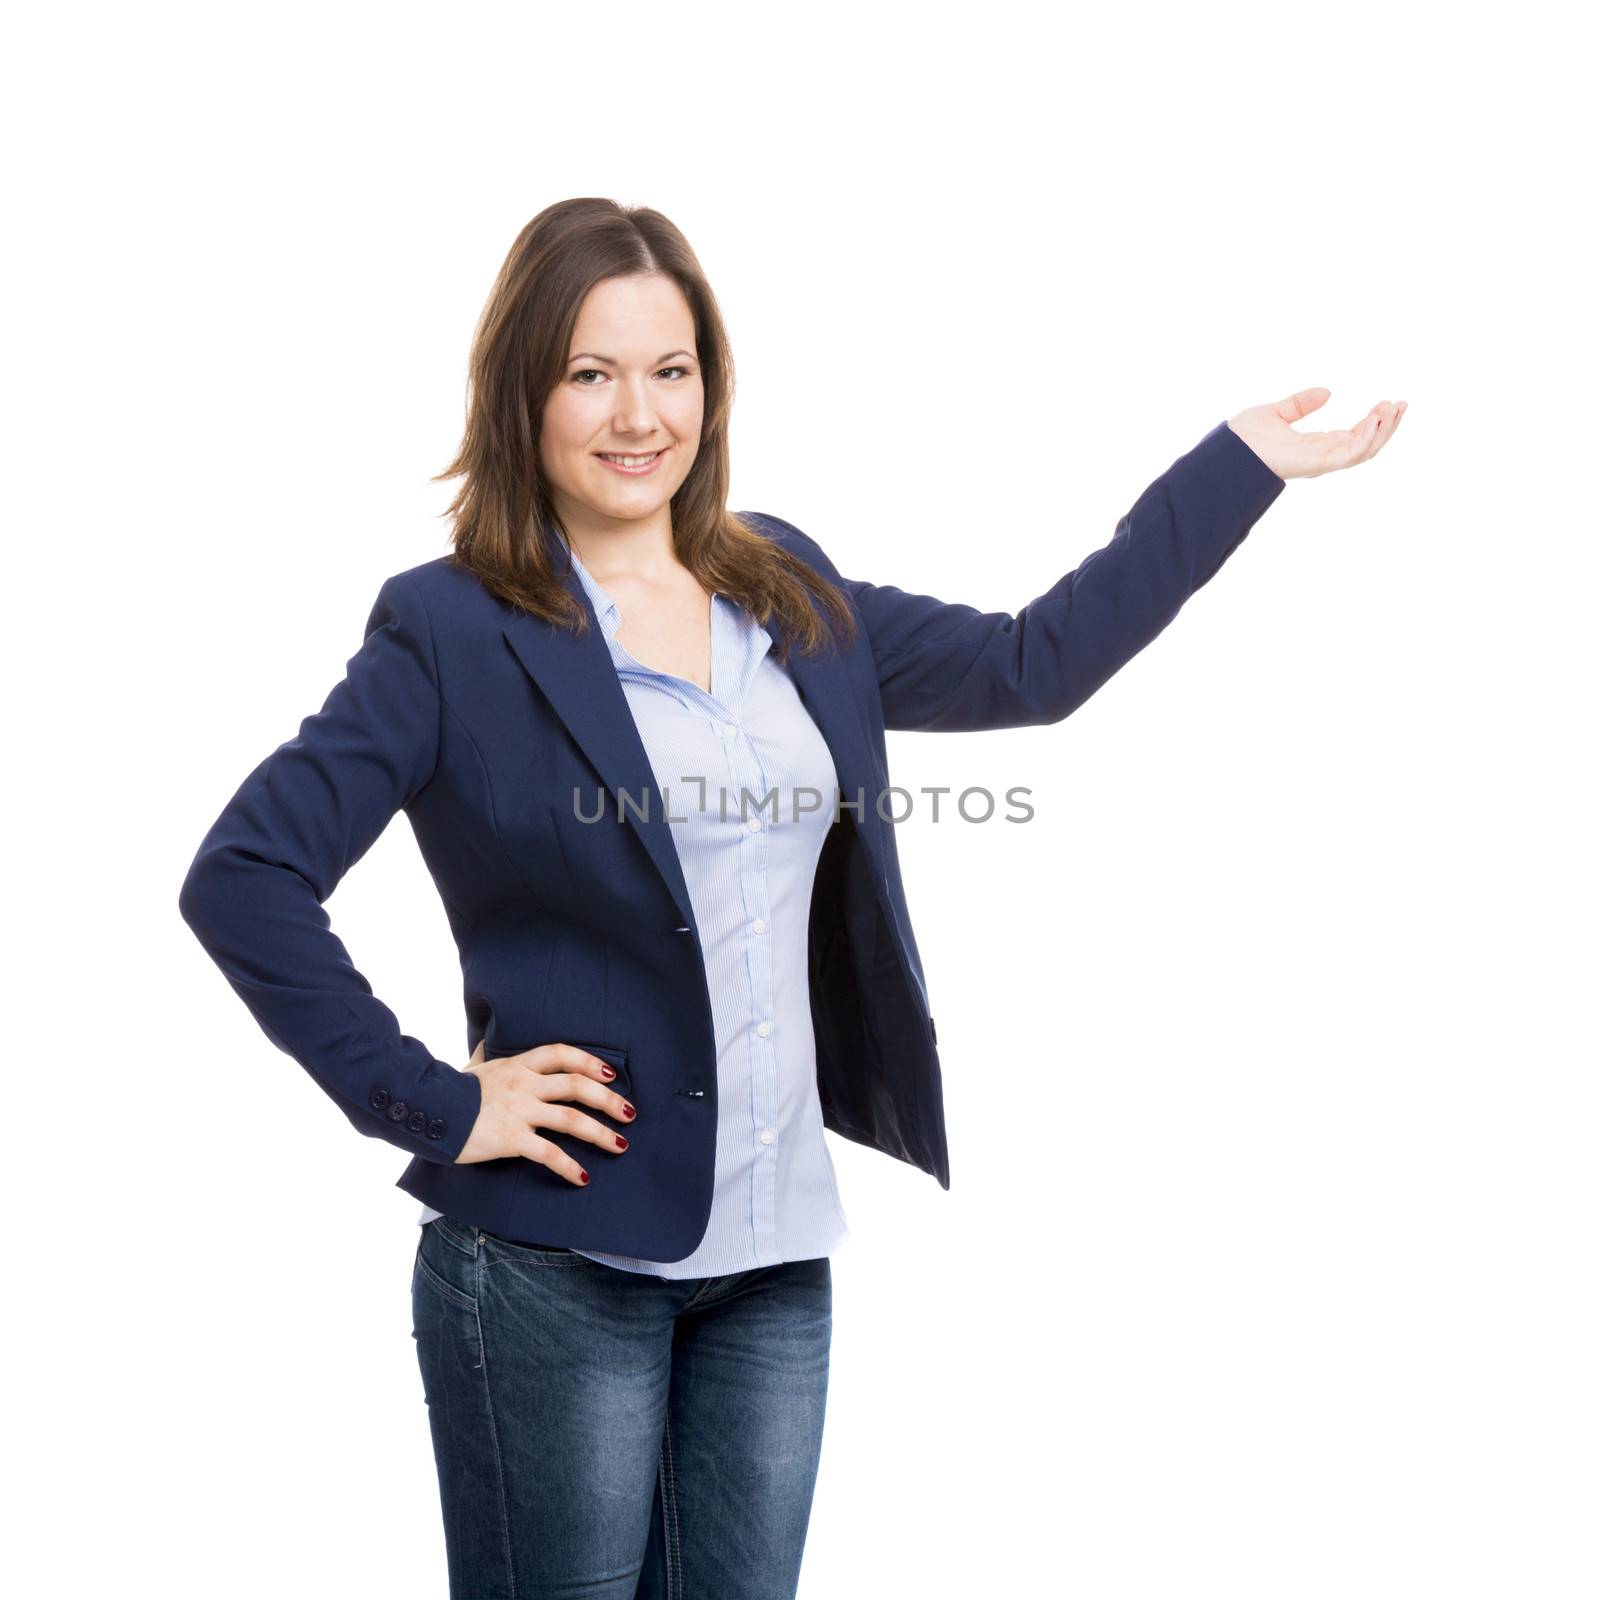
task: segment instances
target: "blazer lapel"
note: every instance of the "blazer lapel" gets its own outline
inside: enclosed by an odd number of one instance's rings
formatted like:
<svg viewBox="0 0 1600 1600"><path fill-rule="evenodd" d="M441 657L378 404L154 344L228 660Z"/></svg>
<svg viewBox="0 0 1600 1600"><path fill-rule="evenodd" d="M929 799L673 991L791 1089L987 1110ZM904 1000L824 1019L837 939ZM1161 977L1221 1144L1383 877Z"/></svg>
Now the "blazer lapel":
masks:
<svg viewBox="0 0 1600 1600"><path fill-rule="evenodd" d="M695 925L693 908L659 788L624 690L593 608L575 570L566 570L562 581L588 615L589 627L577 636L513 607L501 630L515 655L596 770L603 785L614 797L628 795L627 817L671 893L685 925ZM798 692L832 754L844 800L865 799L858 825L878 876L884 871L875 822L876 786L867 781L872 767L857 695L842 659L834 652L809 658L796 650L787 663ZM566 567L565 549L550 535L557 571ZM765 628L776 647L780 636L773 624Z"/></svg>
<svg viewBox="0 0 1600 1600"><path fill-rule="evenodd" d="M578 637L517 608L501 628L514 653L597 772L601 784L616 799L627 795L626 818L642 841L672 895L683 924L694 925L693 908L666 816L664 804L623 688L593 609L574 572L567 575L566 585L589 615L589 627Z"/></svg>

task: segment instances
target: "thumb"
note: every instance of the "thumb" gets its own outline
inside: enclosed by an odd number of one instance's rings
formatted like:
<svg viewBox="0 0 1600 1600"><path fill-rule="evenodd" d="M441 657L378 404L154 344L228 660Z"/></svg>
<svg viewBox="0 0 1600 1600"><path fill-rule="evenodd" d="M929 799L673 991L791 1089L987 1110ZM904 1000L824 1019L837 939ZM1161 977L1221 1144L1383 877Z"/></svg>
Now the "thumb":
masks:
<svg viewBox="0 0 1600 1600"><path fill-rule="evenodd" d="M1318 386L1301 390L1278 403L1274 408L1277 415L1288 424L1299 420L1324 405L1330 397L1331 391L1325 387Z"/></svg>

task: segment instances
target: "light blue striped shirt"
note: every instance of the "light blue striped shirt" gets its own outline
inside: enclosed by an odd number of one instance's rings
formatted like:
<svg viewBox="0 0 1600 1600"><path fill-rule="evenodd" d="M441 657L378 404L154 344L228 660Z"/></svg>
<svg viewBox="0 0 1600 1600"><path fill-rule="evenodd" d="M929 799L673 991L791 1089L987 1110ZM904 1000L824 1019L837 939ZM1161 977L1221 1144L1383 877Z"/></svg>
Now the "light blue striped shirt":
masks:
<svg viewBox="0 0 1600 1600"><path fill-rule="evenodd" d="M701 935L717 1048L718 1118L714 1196L707 1232L696 1250L680 1262L660 1263L586 1250L578 1252L611 1266L672 1279L723 1274L831 1254L849 1236L822 1122L809 994L808 943L811 894L820 852L835 815L837 775L832 756L765 631L745 608L719 594L711 598L711 694L690 681L643 665L617 641L621 612L573 552L573 566L594 607L660 790ZM440 1214L424 1205L423 1224Z"/></svg>

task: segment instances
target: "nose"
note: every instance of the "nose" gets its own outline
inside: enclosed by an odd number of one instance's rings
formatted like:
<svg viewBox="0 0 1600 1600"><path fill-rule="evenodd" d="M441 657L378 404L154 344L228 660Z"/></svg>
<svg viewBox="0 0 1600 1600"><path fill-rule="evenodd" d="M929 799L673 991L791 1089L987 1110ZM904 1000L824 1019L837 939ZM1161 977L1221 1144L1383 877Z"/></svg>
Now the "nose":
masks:
<svg viewBox="0 0 1600 1600"><path fill-rule="evenodd" d="M615 429L619 436L637 435L642 440L651 441L656 431L656 414L645 382L618 383L616 391L618 397L614 421Z"/></svg>

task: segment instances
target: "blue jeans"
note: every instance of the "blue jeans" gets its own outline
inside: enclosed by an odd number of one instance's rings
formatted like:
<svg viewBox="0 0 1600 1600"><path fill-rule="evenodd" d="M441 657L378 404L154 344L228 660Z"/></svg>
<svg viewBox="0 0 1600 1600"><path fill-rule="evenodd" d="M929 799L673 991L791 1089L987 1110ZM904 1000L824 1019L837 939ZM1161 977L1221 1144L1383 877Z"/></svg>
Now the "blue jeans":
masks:
<svg viewBox="0 0 1600 1600"><path fill-rule="evenodd" d="M831 1341L831 1269L827 1256L719 1276L675 1280L621 1270L568 1250L520 1244L444 1216L421 1227L412 1280L413 1326L439 1476L451 1600L793 1600L797 1587L820 1453Z"/></svg>

